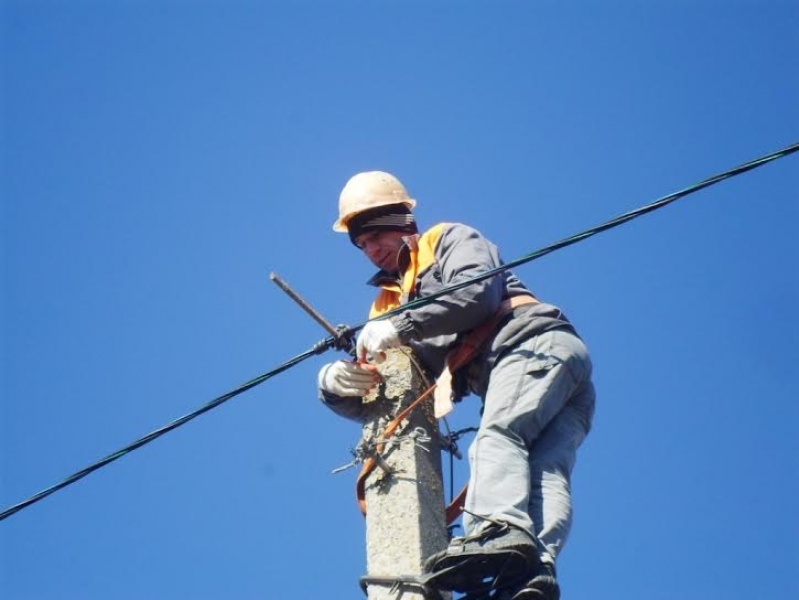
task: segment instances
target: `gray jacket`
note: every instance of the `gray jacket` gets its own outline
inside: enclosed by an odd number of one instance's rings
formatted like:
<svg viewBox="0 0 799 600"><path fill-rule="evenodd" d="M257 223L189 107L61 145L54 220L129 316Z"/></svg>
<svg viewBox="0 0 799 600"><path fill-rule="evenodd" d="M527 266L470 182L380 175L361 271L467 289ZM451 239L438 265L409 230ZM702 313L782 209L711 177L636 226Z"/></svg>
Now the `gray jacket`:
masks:
<svg viewBox="0 0 799 600"><path fill-rule="evenodd" d="M436 226L422 234L409 237L404 258L405 270L416 269L416 274L410 289L398 290L402 283L398 276L381 270L367 282L381 289L371 312L372 318L392 305L386 298L400 305L438 292L446 287L471 278L503 264L496 246L476 230L464 224L444 223ZM400 312L390 318L399 333L401 342L411 348L435 378L442 371L448 353L465 334L493 316L505 299L520 295L532 295L518 278L510 271L504 271L491 278L467 286L421 306ZM539 302L516 308L503 319L478 356L457 375L456 386L459 396L471 391L480 396L484 395L491 369L502 354L523 340L554 328L576 332L564 314L556 306ZM359 398L341 398L320 390L323 402L341 416L360 421L361 403Z"/></svg>

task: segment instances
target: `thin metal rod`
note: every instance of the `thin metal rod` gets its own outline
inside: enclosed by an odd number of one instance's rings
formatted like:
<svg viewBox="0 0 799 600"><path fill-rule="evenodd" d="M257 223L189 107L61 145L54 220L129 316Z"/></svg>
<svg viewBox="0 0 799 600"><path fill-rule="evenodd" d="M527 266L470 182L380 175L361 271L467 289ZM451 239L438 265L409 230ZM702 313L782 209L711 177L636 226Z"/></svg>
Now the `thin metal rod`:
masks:
<svg viewBox="0 0 799 600"><path fill-rule="evenodd" d="M282 279L273 271L270 275L270 279L277 285L307 313L329 333L337 338L339 334L336 328L308 303L301 297Z"/></svg>

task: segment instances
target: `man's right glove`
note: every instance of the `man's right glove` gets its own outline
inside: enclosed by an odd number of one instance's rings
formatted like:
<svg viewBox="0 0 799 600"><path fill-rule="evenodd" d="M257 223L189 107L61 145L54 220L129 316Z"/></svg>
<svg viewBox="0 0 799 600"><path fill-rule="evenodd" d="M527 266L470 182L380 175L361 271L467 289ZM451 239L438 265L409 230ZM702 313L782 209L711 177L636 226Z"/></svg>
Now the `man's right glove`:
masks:
<svg viewBox="0 0 799 600"><path fill-rule="evenodd" d="M376 369L353 362L340 360L335 362L324 365L318 375L318 385L320 389L337 396L364 396L376 385L379 379Z"/></svg>
<svg viewBox="0 0 799 600"><path fill-rule="evenodd" d="M389 318L384 320L370 321L365 325L358 336L356 344L356 355L360 361L378 364L382 363L386 357L385 352L387 349L394 348L401 345L398 331Z"/></svg>

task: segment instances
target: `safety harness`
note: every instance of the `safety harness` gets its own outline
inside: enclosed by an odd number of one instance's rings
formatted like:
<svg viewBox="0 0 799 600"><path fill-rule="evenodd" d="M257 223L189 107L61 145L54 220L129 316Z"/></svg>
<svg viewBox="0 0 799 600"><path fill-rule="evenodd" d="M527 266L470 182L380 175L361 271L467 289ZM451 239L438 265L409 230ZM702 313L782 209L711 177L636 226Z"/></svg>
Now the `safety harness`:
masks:
<svg viewBox="0 0 799 600"><path fill-rule="evenodd" d="M367 478L378 467L379 457L390 438L396 434L402 422L432 394L434 395L434 414L436 419L443 417L453 409L452 388L452 380L454 373L465 366L475 358L506 316L519 306L538 303L537 299L531 294L515 296L504 301L494 315L467 334L456 347L451 350L447 356L444 369L435 382L426 389L404 409L390 421L374 447L374 453L364 460L362 468L356 480L356 498L362 514L366 515L365 487ZM463 511L468 485L449 503L445 510L446 522L448 526L455 521Z"/></svg>

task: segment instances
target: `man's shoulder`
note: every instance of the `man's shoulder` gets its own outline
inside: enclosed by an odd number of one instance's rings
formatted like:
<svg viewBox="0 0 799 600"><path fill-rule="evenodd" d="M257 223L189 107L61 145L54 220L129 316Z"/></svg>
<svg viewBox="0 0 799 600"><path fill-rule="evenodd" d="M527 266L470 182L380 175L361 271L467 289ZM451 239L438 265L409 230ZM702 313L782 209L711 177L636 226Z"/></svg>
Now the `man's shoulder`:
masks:
<svg viewBox="0 0 799 600"><path fill-rule="evenodd" d="M477 229L469 225L458 222L442 222L426 230L421 237L435 243L444 238L451 242L484 237Z"/></svg>
<svg viewBox="0 0 799 600"><path fill-rule="evenodd" d="M480 234L474 227L460 222L441 222L429 228L421 234L424 236L440 236L446 234Z"/></svg>

